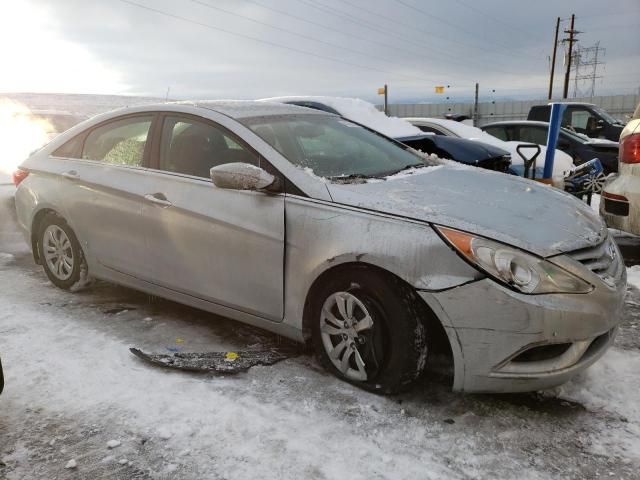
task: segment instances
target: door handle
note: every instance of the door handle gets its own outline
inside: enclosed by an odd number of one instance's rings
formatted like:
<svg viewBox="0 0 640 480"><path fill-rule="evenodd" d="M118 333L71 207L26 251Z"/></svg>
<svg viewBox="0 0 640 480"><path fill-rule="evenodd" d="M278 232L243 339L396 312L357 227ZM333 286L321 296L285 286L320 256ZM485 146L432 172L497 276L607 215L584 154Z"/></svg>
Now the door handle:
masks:
<svg viewBox="0 0 640 480"><path fill-rule="evenodd" d="M73 170L69 170L71 171L64 172L61 174L64 178L72 180L75 180L79 179L79 175L78 175L77 171Z"/></svg>
<svg viewBox="0 0 640 480"><path fill-rule="evenodd" d="M150 202L162 207L166 208L172 206L172 203L168 200L167 199L165 195L161 193L156 193L154 194L148 194L144 195L144 198Z"/></svg>

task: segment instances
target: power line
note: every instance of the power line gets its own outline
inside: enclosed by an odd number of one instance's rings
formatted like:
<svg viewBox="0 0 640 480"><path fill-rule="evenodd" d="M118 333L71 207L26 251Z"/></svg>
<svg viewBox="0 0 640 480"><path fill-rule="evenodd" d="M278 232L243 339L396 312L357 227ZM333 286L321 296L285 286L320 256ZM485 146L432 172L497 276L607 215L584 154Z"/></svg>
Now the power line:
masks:
<svg viewBox="0 0 640 480"><path fill-rule="evenodd" d="M312 36L303 34L259 20L216 6L210 4L201 0L189 0L204 7L218 11L244 19L251 22L293 35L302 38L361 55L378 61L382 60L388 63L405 68L408 66L392 60L384 59L378 55L373 55L365 52L322 40ZM440 60L448 63L468 66L468 63L452 59L448 56L444 55L444 59ZM245 0L260 6L287 16L293 16L285 12L276 10L265 6L251 0ZM439 60L420 51L420 53L413 53L414 61L416 56L420 56L426 59ZM385 46L388 46L382 42L373 42ZM358 38L365 41L370 41L364 38L356 36ZM323 26L315 22L309 22L316 25ZM330 29L341 33L345 33L335 29ZM404 53L408 53L401 49L397 49ZM505 73L511 73L515 74L515 72L502 72ZM297 17L303 21L307 20Z"/></svg>
<svg viewBox="0 0 640 480"><path fill-rule="evenodd" d="M370 66L354 63L331 57L284 45L278 43L225 29L177 15L161 10L141 4L131 0L117 0L123 3L143 9L161 15L179 20L206 28L267 45L278 48L295 52L333 62L339 63L358 68L384 73L390 75L409 79L422 81L426 80L432 81L434 80L415 77L411 77Z"/></svg>
<svg viewBox="0 0 640 480"><path fill-rule="evenodd" d="M417 32L421 35L431 37L439 41L448 42L461 47L467 52L470 48L474 48L485 51L493 55L498 55L507 56L512 59L513 59L512 55L500 52L478 45L470 45L467 43L444 37L416 27L405 22L400 22L399 20L392 18L387 18L388 22L406 27ZM348 0L340 0L344 3L357 10L361 10L359 6ZM379 17L386 16L386 14L375 12L369 9L364 12L374 16ZM444 53L442 54L449 57L453 55L457 56L460 54L454 53ZM520 73L512 72L507 72L503 70L502 73L508 73L516 75ZM471 61L477 61L475 58ZM433 45L429 45L429 47L433 47Z"/></svg>
<svg viewBox="0 0 640 480"><path fill-rule="evenodd" d="M418 47L424 50L432 47L432 46L416 42L410 38L399 35L385 27L363 19L355 17L347 12L337 10L317 0L297 0L304 4L317 10L321 11L364 27L377 33L387 36L392 36L404 42ZM456 53L443 53L431 51L445 57L445 61L452 63L457 63L468 67L468 63L451 60L452 56L460 56ZM520 75L520 72L507 71L494 68L495 71L512 75ZM493 54L505 55L483 47L475 47L487 51ZM422 34L429 36L434 36L430 33L419 30ZM469 46L463 43L459 44L468 50ZM441 37L435 36L436 39L444 39ZM350 3L346 0L343 0L344 3Z"/></svg>
<svg viewBox="0 0 640 480"><path fill-rule="evenodd" d="M420 56L424 58L434 58L425 55L423 51L419 52L411 51L398 47L387 42L383 42L356 35L351 32L331 27L290 13L270 6L264 5L254 0L245 0L246 2L250 2L263 8L294 19L332 31L353 38L366 42L368 42L402 53L402 54L411 56L412 60L415 60L416 56ZM467 67L466 63L453 60L448 56L444 54L439 54L446 57L445 61L462 65ZM435 54L440 52L431 52Z"/></svg>
<svg viewBox="0 0 640 480"><path fill-rule="evenodd" d="M451 22L446 19L432 14L426 11L408 3L403 0L393 0L396 2L404 6L420 13L425 16L436 20L455 29L466 33L486 41L486 40L477 34L455 24ZM506 46L498 42L493 41L494 44L506 50L512 55L513 53L511 46ZM525 55L534 58L539 58L529 55ZM477 49L482 47L476 46ZM498 53L497 51L492 53Z"/></svg>
<svg viewBox="0 0 640 480"><path fill-rule="evenodd" d="M265 22L231 11L215 6L201 0L189 0L192 2L208 8L241 18L251 22L271 28L285 33L316 42L336 48L358 54L379 61L381 60L380 56L375 56L364 52L340 45L322 40L308 35L303 34L281 27ZM384 61L400 67L406 67L406 65L385 59Z"/></svg>
<svg viewBox="0 0 640 480"><path fill-rule="evenodd" d="M500 19L494 16L487 13L483 10L475 7L466 3L461 0L455 0L455 2L462 6L479 14L493 21L506 27L519 34L526 33L532 38L538 40L542 38L540 36L536 36L529 31L524 31L521 29L515 27L508 22Z"/></svg>

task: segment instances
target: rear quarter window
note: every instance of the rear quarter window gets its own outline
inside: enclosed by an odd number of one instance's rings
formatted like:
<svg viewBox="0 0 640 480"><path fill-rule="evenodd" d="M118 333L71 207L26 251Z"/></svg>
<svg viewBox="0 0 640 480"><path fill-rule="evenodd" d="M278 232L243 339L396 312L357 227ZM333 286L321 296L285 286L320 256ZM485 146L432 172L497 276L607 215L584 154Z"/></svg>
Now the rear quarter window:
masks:
<svg viewBox="0 0 640 480"><path fill-rule="evenodd" d="M137 116L113 121L98 127L90 131L85 140L82 152L82 159L98 161L118 165L141 166L143 162L144 151L153 116Z"/></svg>

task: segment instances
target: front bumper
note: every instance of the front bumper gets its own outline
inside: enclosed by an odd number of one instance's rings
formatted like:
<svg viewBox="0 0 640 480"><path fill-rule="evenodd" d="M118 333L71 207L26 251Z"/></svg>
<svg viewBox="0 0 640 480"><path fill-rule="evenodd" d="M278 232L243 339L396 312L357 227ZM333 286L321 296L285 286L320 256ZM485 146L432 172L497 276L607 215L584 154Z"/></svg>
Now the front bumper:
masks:
<svg viewBox="0 0 640 480"><path fill-rule="evenodd" d="M587 294L561 294L527 295L513 291L489 279L485 279L442 292L418 292L440 319L450 340L454 358L454 390L469 392L510 392L533 391L557 386L595 362L613 342L620 321L626 287L626 271L622 266L614 282L605 283L595 274L589 271L581 273L594 285L594 290ZM556 262L572 269L582 268L566 257Z"/></svg>

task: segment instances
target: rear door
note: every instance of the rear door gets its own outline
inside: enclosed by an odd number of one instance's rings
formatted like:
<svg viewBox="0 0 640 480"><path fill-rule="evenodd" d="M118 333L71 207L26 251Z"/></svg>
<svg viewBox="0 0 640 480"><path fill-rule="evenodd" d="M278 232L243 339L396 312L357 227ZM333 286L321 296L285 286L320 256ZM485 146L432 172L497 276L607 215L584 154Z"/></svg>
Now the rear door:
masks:
<svg viewBox="0 0 640 480"><path fill-rule="evenodd" d="M284 194L219 189L209 179L209 171L213 166L233 162L251 163L276 173L269 164L239 138L221 125L199 117L168 113L162 120L161 134L153 152L153 189L149 190L143 208L143 218L147 225L146 246L153 270L152 281L161 286L205 300L276 321L283 319L284 231Z"/></svg>
<svg viewBox="0 0 640 480"><path fill-rule="evenodd" d="M144 241L144 229L141 220L142 201L144 194L151 189L151 181L146 173L145 160L149 153L149 139L156 115L151 113L126 116L111 120L92 128L69 141L54 153L64 165L62 169L62 199L64 214L76 232L87 255L104 267L134 276L144 277L148 266L145 256Z"/></svg>

